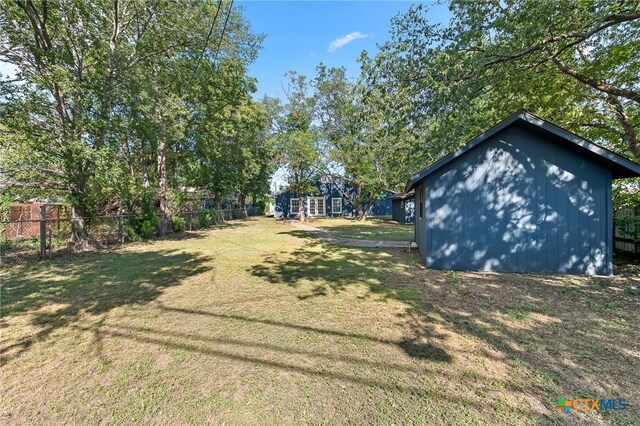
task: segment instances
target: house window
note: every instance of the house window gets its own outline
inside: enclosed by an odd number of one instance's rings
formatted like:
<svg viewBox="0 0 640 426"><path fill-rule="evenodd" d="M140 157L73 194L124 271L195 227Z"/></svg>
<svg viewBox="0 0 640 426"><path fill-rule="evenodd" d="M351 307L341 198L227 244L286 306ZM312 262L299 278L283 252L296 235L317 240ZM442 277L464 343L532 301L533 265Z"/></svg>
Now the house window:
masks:
<svg viewBox="0 0 640 426"><path fill-rule="evenodd" d="M308 197L308 208L310 216L325 216L325 201L323 197Z"/></svg>
<svg viewBox="0 0 640 426"><path fill-rule="evenodd" d="M332 198L332 213L337 214L341 214L342 212L342 199L340 198Z"/></svg>
<svg viewBox="0 0 640 426"><path fill-rule="evenodd" d="M300 202L299 198L291 198L290 201L290 213L293 214L299 214Z"/></svg>
<svg viewBox="0 0 640 426"><path fill-rule="evenodd" d="M419 218L422 219L423 215L423 211L424 205L423 200L422 187L419 187L419 192L417 192L417 200L419 203Z"/></svg>

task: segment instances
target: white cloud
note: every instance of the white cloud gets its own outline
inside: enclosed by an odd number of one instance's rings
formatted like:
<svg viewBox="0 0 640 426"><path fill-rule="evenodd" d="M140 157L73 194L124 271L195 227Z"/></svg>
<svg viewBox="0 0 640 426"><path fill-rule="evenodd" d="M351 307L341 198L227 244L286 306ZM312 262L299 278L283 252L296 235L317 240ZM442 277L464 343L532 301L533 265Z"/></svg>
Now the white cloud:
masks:
<svg viewBox="0 0 640 426"><path fill-rule="evenodd" d="M331 53L335 52L338 49L342 47L355 40L369 37L369 34L364 34L358 31L356 31L348 34L335 40L329 45L328 52Z"/></svg>

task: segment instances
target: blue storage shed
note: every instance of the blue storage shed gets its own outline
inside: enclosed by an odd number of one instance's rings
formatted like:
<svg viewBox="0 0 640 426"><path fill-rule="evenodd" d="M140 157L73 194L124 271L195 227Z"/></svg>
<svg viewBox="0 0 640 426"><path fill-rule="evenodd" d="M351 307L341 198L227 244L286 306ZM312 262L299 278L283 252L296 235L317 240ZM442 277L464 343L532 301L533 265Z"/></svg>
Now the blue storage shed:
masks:
<svg viewBox="0 0 640 426"><path fill-rule="evenodd" d="M401 223L409 223L414 221L415 203L414 190L407 192L402 192L389 196L392 203L392 219Z"/></svg>
<svg viewBox="0 0 640 426"><path fill-rule="evenodd" d="M406 191L415 189L416 205L415 228L419 252L428 268L533 273L612 274L613 228L611 187L612 179L640 176L640 165L524 111L519 111L482 134L454 153L446 156L412 177L406 187Z"/></svg>

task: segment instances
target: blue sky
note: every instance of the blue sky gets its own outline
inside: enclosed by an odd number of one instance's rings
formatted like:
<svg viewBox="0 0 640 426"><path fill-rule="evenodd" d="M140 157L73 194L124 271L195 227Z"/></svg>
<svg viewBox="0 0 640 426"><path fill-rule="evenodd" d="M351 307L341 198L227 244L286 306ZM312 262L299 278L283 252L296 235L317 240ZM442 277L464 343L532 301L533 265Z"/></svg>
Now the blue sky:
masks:
<svg viewBox="0 0 640 426"><path fill-rule="evenodd" d="M413 2L408 1L249 1L235 0L234 5L243 7L245 17L250 21L255 32L267 34L258 58L249 68L249 74L258 79L258 91L254 96L259 99L264 95L283 97L282 85L287 82L284 76L287 71L293 70L308 76L314 76L316 66L321 62L330 67L345 66L350 77L356 77L359 73L359 66L357 60L362 50L367 50L372 57L378 50L376 46L382 44L390 38L389 31L391 18L407 11ZM450 15L447 6L433 1L428 1L432 22L447 22ZM272 178L272 184L281 187L285 184L283 177L284 170L279 169Z"/></svg>
<svg viewBox="0 0 640 426"><path fill-rule="evenodd" d="M315 73L315 68L321 61L328 66L345 66L351 78L358 75L359 67L356 61L362 50L366 50L372 55L377 52L377 45L389 40L389 24L392 17L407 10L413 2L407 1L351 1L347 2L331 1L240 1L233 3L244 8L244 15L251 23L254 31L266 34L266 40L256 62L250 66L250 74L258 79L258 91L255 98L259 98L266 94L273 96L282 96L282 86L285 81L284 74L291 69L312 77ZM429 1L433 22L440 22L448 20L449 13L446 6Z"/></svg>

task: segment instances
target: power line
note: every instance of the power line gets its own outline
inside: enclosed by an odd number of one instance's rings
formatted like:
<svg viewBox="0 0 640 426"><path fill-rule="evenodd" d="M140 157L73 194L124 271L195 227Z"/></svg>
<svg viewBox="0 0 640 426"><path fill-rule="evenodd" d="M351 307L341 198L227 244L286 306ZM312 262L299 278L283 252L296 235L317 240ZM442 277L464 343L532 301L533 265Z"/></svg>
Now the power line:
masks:
<svg viewBox="0 0 640 426"><path fill-rule="evenodd" d="M206 50L213 32L218 16L222 6L223 0L219 0L218 3L215 15L214 17L203 48L197 60L196 65L192 74L192 78L196 73L200 62ZM225 21L225 27L226 25L226 19ZM228 14L227 17L228 20Z"/></svg>
<svg viewBox="0 0 640 426"><path fill-rule="evenodd" d="M224 23L221 35L219 40L214 59L214 63L217 64L218 57L223 39L224 37L227 25L233 5L234 0L231 0L229 6L226 17Z"/></svg>

